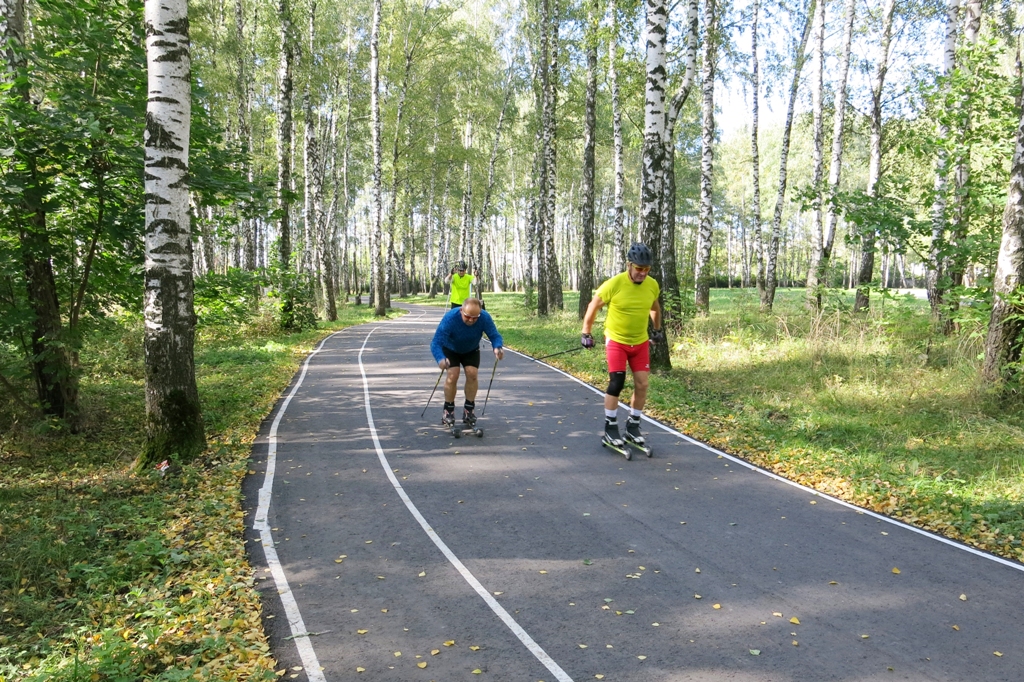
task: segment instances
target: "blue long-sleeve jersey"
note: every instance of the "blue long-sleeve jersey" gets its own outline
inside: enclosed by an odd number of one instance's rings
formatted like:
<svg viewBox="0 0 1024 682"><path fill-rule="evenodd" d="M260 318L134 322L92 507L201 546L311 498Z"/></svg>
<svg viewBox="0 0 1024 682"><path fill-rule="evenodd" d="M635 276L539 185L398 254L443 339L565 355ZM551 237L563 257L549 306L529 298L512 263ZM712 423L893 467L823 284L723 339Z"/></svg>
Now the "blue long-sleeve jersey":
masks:
<svg viewBox="0 0 1024 682"><path fill-rule="evenodd" d="M431 352L436 362L440 363L445 357L442 349L446 348L457 353L468 353L478 348L482 336L486 334L493 348L501 348L503 344L502 337L498 332L492 318L488 312L481 310L479 319L472 325L468 325L462 320L460 308L455 308L445 314L436 330L431 343Z"/></svg>

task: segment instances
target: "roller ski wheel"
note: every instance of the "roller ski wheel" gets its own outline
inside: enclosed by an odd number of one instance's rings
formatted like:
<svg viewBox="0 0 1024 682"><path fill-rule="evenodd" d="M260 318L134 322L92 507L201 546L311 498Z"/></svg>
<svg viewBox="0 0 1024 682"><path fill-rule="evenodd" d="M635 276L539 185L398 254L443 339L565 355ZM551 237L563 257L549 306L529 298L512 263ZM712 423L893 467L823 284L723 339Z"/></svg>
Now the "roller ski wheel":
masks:
<svg viewBox="0 0 1024 682"><path fill-rule="evenodd" d="M622 440L614 440L606 433L602 438L601 443L603 447L609 448L621 455L627 460L631 460L632 455L630 451Z"/></svg>

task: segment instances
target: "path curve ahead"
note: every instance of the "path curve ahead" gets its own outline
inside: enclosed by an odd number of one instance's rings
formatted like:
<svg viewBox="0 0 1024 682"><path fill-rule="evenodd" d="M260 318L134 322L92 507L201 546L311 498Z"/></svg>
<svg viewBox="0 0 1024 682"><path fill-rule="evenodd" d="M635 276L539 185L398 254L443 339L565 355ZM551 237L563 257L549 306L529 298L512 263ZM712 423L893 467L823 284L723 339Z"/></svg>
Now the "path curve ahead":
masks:
<svg viewBox="0 0 1024 682"><path fill-rule="evenodd" d="M769 476L651 423L644 427L656 455L627 461L599 445L603 416L600 393L548 366L512 352L499 365L482 425L486 437L455 439L439 426L440 388L423 419L419 416L438 376L428 346L442 309L412 305L406 317L346 329L327 339L299 373L254 446L250 475L245 482L250 556L258 575L273 652L290 680L344 680L577 680L789 682L903 680L1024 681L1024 574L1020 565L972 552ZM478 413L494 361L484 350Z"/></svg>

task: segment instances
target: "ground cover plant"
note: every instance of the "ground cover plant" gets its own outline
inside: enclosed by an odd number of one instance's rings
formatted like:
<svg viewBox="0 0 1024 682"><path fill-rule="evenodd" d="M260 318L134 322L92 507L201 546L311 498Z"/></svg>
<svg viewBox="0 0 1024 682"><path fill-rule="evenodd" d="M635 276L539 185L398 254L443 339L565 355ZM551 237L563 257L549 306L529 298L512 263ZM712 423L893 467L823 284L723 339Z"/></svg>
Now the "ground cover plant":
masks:
<svg viewBox="0 0 1024 682"><path fill-rule="evenodd" d="M260 425L315 343L332 331L372 319L372 308L341 306L337 323L320 323L320 328L286 335L278 331L272 316L200 327L196 353L197 375L209 445L203 456L169 477L152 470L135 475L131 465L143 446L144 409L141 316L101 319L86 337L82 355L82 428L77 434L62 430L56 422L25 426L6 413L0 435L0 680L88 680L275 679L274 663L260 621L261 606L244 549L240 489L252 443Z"/></svg>
<svg viewBox="0 0 1024 682"><path fill-rule="evenodd" d="M756 290L712 289L711 316L687 318L670 337L673 371L653 376L647 412L689 435L802 484L1017 561L1024 560L1024 408L1018 398L992 393L978 379L987 310L965 306L959 321L959 332L947 337L934 331L926 301L912 296L878 296L869 316L851 313L852 293L833 293L821 315L804 310L804 290L780 290L772 316L759 313ZM508 346L536 357L580 347L576 293L566 293L565 312L540 318L525 309L522 294L489 294L485 299ZM608 381L601 347L594 352L574 351L547 361L603 390ZM630 382L621 398L629 402ZM594 335L602 332L602 312ZM595 434L595 457L601 453Z"/></svg>

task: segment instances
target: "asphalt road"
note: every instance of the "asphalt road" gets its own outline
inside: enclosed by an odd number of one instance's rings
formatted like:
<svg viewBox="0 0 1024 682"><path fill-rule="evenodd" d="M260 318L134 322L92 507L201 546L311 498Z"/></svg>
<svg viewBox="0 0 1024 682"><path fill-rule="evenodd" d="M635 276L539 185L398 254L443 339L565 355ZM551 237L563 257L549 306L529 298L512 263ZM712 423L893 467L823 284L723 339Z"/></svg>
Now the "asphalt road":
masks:
<svg viewBox="0 0 1024 682"><path fill-rule="evenodd" d="M649 422L644 427L655 456L626 459L599 446L603 415L600 393L541 363L511 352L499 364L482 425L485 437L454 439L440 424L440 387L424 418L419 417L438 373L428 346L442 309L414 306L409 316L347 329L327 339L295 380L259 436L245 486L250 554L264 595L265 625L286 680L580 680L825 681L925 680L1024 681L1024 574L1020 565L1003 562L793 486ZM478 414L494 362L484 342Z"/></svg>

